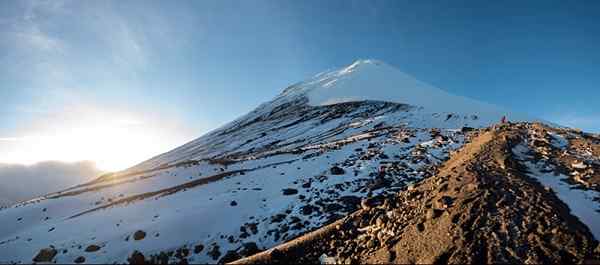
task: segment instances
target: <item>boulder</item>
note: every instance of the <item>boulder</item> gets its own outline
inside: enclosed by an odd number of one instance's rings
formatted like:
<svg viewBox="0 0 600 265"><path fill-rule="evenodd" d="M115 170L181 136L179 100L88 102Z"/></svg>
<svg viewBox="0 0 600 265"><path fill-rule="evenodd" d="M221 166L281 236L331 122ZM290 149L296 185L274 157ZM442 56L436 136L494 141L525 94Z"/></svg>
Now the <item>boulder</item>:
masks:
<svg viewBox="0 0 600 265"><path fill-rule="evenodd" d="M140 252L136 250L135 250L127 260L129 263L130 264L145 264L145 259L144 255Z"/></svg>
<svg viewBox="0 0 600 265"><path fill-rule="evenodd" d="M84 263L86 259L84 258L86 257L80 256L78 257L74 260L74 263L81 264L79 263Z"/></svg>
<svg viewBox="0 0 600 265"><path fill-rule="evenodd" d="M133 234L134 241L135 240L141 240L145 238L146 234L144 231L140 230L139 230L137 231Z"/></svg>
<svg viewBox="0 0 600 265"><path fill-rule="evenodd" d="M101 247L96 245L92 245L94 244L87 246L85 250L85 252L95 252L101 249Z"/></svg>
<svg viewBox="0 0 600 265"><path fill-rule="evenodd" d="M335 166L330 169L330 173L333 175L341 175L345 174L345 170L340 167L336 166Z"/></svg>
<svg viewBox="0 0 600 265"><path fill-rule="evenodd" d="M293 195L298 193L298 190L291 188L286 188L282 190L283 195Z"/></svg>
<svg viewBox="0 0 600 265"><path fill-rule="evenodd" d="M51 262L54 257L56 256L57 252L57 250L53 248L43 248L45 249L41 249L38 253L33 259L34 262Z"/></svg>

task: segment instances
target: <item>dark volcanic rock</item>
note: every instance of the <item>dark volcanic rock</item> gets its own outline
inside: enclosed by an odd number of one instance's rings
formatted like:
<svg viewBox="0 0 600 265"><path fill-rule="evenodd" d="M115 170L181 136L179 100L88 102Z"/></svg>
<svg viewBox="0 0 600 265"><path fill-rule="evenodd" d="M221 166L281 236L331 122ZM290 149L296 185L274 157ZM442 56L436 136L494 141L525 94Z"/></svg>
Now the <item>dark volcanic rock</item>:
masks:
<svg viewBox="0 0 600 265"><path fill-rule="evenodd" d="M145 260L145 256L140 252L136 250L135 250L127 260L129 263L130 264L139 264L141 265L146 263Z"/></svg>
<svg viewBox="0 0 600 265"><path fill-rule="evenodd" d="M194 254L197 254L201 252L204 248L205 247L201 244L197 244L194 248Z"/></svg>
<svg viewBox="0 0 600 265"><path fill-rule="evenodd" d="M282 190L283 195L293 195L298 193L298 190L291 188L287 188Z"/></svg>
<svg viewBox="0 0 600 265"><path fill-rule="evenodd" d="M57 252L57 250L53 248L43 248L45 249L41 249L38 253L33 259L34 262L51 262L54 257L56 256Z"/></svg>
<svg viewBox="0 0 600 265"><path fill-rule="evenodd" d="M78 257L74 260L74 263L81 264L79 263L84 263L86 259L84 258L86 257L80 256Z"/></svg>
<svg viewBox="0 0 600 265"><path fill-rule="evenodd" d="M246 257L247 256L249 256L258 253L260 250L255 242L249 242L248 243L244 243L241 250L239 254Z"/></svg>
<svg viewBox="0 0 600 265"><path fill-rule="evenodd" d="M218 261L219 264L223 264L227 263L232 262L241 258L241 257L236 251L230 250Z"/></svg>
<svg viewBox="0 0 600 265"><path fill-rule="evenodd" d="M345 170L340 167L336 166L335 166L330 169L330 173L333 175L341 175L345 174Z"/></svg>
<svg viewBox="0 0 600 265"><path fill-rule="evenodd" d="M90 245L86 247L85 252L95 252L101 249L101 247L96 245Z"/></svg>
<svg viewBox="0 0 600 265"><path fill-rule="evenodd" d="M139 230L137 231L133 234L134 241L135 240L141 240L145 238L146 234L144 231L140 230Z"/></svg>
<svg viewBox="0 0 600 265"><path fill-rule="evenodd" d="M208 254L213 260L217 260L221 255L220 248L218 245L213 245L213 247L208 253Z"/></svg>

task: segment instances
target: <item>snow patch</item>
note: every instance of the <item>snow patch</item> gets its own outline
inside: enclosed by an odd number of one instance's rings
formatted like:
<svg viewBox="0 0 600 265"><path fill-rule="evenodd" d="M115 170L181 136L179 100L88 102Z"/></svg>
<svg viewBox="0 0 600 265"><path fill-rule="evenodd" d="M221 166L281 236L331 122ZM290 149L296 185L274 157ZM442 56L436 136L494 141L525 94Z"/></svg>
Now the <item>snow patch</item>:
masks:
<svg viewBox="0 0 600 265"><path fill-rule="evenodd" d="M600 239L600 214L600 205L593 199L600 197L600 193L593 190L582 190L577 188L576 185L571 185L565 181L569 177L561 174L555 175L552 173L543 173L544 163L540 161L538 164L528 161L533 158L526 154L530 149L523 144L515 146L512 151L518 158L522 160L530 173L528 175L539 181L543 186L551 188L556 194L560 200L567 204L572 214L576 217L589 228L596 239Z"/></svg>

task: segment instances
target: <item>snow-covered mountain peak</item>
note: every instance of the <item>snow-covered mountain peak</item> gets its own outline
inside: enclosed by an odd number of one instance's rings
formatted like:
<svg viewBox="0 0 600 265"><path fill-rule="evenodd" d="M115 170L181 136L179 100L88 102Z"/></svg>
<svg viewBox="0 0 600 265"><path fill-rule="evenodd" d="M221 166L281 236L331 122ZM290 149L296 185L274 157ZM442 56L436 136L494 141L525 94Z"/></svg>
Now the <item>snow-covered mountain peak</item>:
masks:
<svg viewBox="0 0 600 265"><path fill-rule="evenodd" d="M452 113L462 115L470 115L475 113L479 115L492 117L496 120L510 112L496 106L464 97L453 95L443 90L421 81L382 61L371 59L358 60L347 66L331 71L320 73L309 79L294 85L284 91L276 101L281 100L288 101L299 96L308 98L308 104L312 106L323 106L349 102L368 101L381 101L405 104L422 108L427 113ZM524 115L510 113L510 117L516 120L531 120L531 118Z"/></svg>

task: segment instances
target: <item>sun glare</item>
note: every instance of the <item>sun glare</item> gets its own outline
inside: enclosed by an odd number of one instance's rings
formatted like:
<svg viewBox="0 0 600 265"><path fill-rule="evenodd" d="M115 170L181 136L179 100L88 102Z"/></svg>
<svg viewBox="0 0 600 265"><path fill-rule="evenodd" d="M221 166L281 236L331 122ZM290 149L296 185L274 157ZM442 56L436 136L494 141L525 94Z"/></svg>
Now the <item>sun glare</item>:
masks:
<svg viewBox="0 0 600 265"><path fill-rule="evenodd" d="M182 143L181 132L169 125L159 121L138 119L120 114L110 114L104 113L91 115L87 113L78 119L59 119L63 121L50 125L48 121L34 130L29 130L29 134L3 142L10 149L0 155L0 161L7 163L13 163L30 164L42 161L51 160L67 162L72 162L86 160L94 161L99 169L105 171L116 171L125 169L154 156L167 151Z"/></svg>

